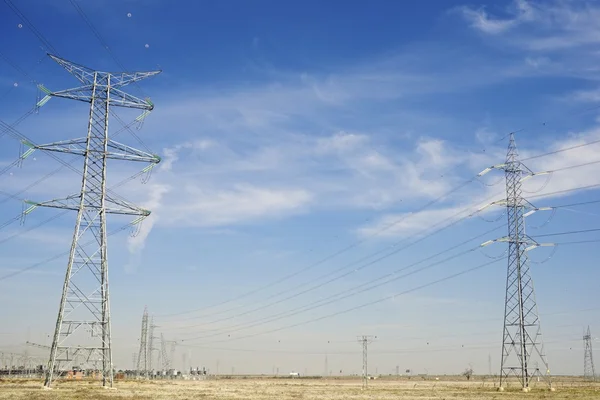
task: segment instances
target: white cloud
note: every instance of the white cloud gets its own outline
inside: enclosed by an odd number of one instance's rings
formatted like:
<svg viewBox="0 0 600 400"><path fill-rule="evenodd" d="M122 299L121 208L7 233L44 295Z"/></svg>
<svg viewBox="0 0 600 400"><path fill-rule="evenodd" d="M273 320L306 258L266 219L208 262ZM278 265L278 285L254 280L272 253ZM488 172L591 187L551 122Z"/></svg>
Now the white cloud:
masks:
<svg viewBox="0 0 600 400"><path fill-rule="evenodd" d="M448 219L446 224L473 213L483 205L495 200L500 200L504 198L503 185L498 185L481 190L481 186L470 186L460 197L452 199L451 205L427 209L418 213L402 213L388 214L369 224L358 229L358 233L363 236L377 235L383 237L404 237L416 234L443 220ZM554 172L546 185L546 176L526 180L523 184L524 197L535 196L545 196L538 201L534 198L530 201L539 206L554 197L573 195L574 192L559 193L548 196L549 194L600 184L600 174L598 174L598 163L567 170ZM533 172L550 171L597 161L599 145L592 145L580 148L526 161L525 163ZM600 139L600 127L575 135L570 135L566 138L558 141L547 147L532 150L520 151L521 157L525 159L530 156L567 148L588 142ZM495 152L501 152L499 147ZM484 212L494 211L489 209ZM503 161L499 158L498 163Z"/></svg>
<svg viewBox="0 0 600 400"><path fill-rule="evenodd" d="M237 185L229 189L221 189L213 190L190 184L185 189L186 199L195 199L191 201L173 203L168 210L170 223L179 223L199 227L210 227L244 223L262 218L274 217L302 211L312 200L312 196L310 192L300 189L268 188L261 188L248 185Z"/></svg>
<svg viewBox="0 0 600 400"><path fill-rule="evenodd" d="M145 241L159 218L162 204L162 200L165 194L169 192L170 186L163 184L152 183L145 185L145 192L149 194L149 199L140 206L145 209L151 210L152 214L143 220L138 227L133 227L138 229L136 235L128 237L127 244L130 255L130 260L125 266L125 270L130 273L135 272L141 260L141 254L145 246Z"/></svg>
<svg viewBox="0 0 600 400"><path fill-rule="evenodd" d="M596 88L596 89L576 91L568 95L565 100L570 101L584 102L588 102L595 103L600 101L600 88Z"/></svg>
<svg viewBox="0 0 600 400"><path fill-rule="evenodd" d="M527 0L515 0L506 12L512 17L506 18L498 18L490 16L483 7L476 9L464 6L459 9L462 13L464 18L469 22L472 27L485 33L494 35L504 33L520 24L524 22L533 20L535 17L535 11L532 5Z"/></svg>
<svg viewBox="0 0 600 400"><path fill-rule="evenodd" d="M465 6L462 10L464 17L470 22L471 26L483 32L490 34L496 34L501 33L509 29L515 24L516 20L496 20L490 19L488 15L484 9L474 10Z"/></svg>
<svg viewBox="0 0 600 400"><path fill-rule="evenodd" d="M600 42L600 28L596 22L600 16L600 7L597 2L587 1L566 1L558 0L539 2L520 0L514 0L507 12L508 17L504 18L492 16L483 8L475 9L468 7L460 7L463 16L474 29L495 36L506 36L508 45L525 48L532 51L549 51L564 50L584 46L594 46Z"/></svg>

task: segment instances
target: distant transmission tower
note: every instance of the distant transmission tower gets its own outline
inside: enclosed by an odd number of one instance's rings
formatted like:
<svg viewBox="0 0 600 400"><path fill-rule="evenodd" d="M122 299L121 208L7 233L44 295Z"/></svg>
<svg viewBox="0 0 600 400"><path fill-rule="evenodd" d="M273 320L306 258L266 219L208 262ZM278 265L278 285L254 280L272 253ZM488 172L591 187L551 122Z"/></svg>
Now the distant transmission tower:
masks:
<svg viewBox="0 0 600 400"><path fill-rule="evenodd" d="M41 203L27 202L32 205L25 213L38 206L74 210L78 212L66 272L45 382L45 387L50 387L59 364L63 367L73 363L72 355L83 348L90 353L87 359L101 364L103 386L112 386L113 380L107 251L106 213L138 216L140 220L149 215L149 211L141 209L122 200L113 198L106 192L106 167L108 159L146 162L156 164L161 160L158 156L146 153L109 139L108 128L110 106L142 109L144 116L153 109L153 104L148 100L139 99L120 90L124 86L157 74L161 71L124 73L112 73L95 71L55 56L49 56L84 85L76 88L53 92L41 87L48 95L37 104L42 105L52 97L58 97L90 103L87 137L41 145L26 144L33 149L76 154L84 157L81 191L64 199L57 199Z"/></svg>
<svg viewBox="0 0 600 400"><path fill-rule="evenodd" d="M362 346L362 358L363 362L362 375L362 389L366 389L368 385L368 345L373 342L374 338L373 336L364 335L358 337L358 341Z"/></svg>
<svg viewBox="0 0 600 400"><path fill-rule="evenodd" d="M139 354L137 360L137 375L142 374L146 378L148 378L148 315L147 308L145 308L142 319L140 339L140 343Z"/></svg>
<svg viewBox="0 0 600 400"><path fill-rule="evenodd" d="M596 377L594 364L593 359L592 338L589 326L588 325L587 333L583 336L584 346L584 378L587 380L595 381Z"/></svg>
<svg viewBox="0 0 600 400"><path fill-rule="evenodd" d="M525 234L525 217L541 209L535 207L522 197L522 180L535 174L519 161L517 149L513 132L510 136L506 163L485 169L480 176L494 169L505 170L506 186L506 200L494 203L506 206L508 219L508 237L486 242L482 246L495 242L509 242L505 306L500 379L500 391L511 376L517 377L524 391L530 391L530 383L533 376L544 376L551 388L550 373L544 352L541 330L533 284L529 266L528 251L539 246L547 246L553 244L540 244ZM534 367L534 359L539 360L546 369L542 375L538 368Z"/></svg>
<svg viewBox="0 0 600 400"><path fill-rule="evenodd" d="M148 369L151 375L154 367L153 363L154 355L154 351L158 350L155 346L154 339L160 339L154 336L155 328L157 327L154 323L153 317L151 317L149 325L148 334L148 352L147 350L148 357Z"/></svg>
<svg viewBox="0 0 600 400"><path fill-rule="evenodd" d="M160 336L161 342L161 351L162 365L162 369L165 371L169 371L171 368L171 361L168 356L167 351L167 343L164 338L164 336L161 332L161 338Z"/></svg>

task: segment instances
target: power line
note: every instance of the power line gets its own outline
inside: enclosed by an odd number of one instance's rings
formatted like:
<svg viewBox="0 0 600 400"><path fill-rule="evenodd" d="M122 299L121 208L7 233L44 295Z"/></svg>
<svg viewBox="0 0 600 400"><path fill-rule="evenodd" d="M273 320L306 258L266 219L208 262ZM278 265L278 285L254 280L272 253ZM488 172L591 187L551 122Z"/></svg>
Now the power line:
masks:
<svg viewBox="0 0 600 400"><path fill-rule="evenodd" d="M249 296L285 281L324 263L329 260L350 250L357 247L371 238L376 236L381 233L390 229L408 218L438 202L449 195L455 192L474 181L477 178L475 177L455 187L446 193L427 203L415 211L407 214L392 223L387 225L368 235L364 238L354 242L347 246L325 257L320 260L270 283L225 301L217 303L213 305L183 312L168 314L161 314L157 316L174 316L192 313L206 309L215 307L230 303Z"/></svg>
<svg viewBox="0 0 600 400"><path fill-rule="evenodd" d="M377 262L426 239L431 236L440 232L472 216L473 212L471 214L459 219L444 227L428 234L402 248L396 250L389 254L379 258L354 270L298 293L290 295L285 298L251 310L231 316L208 322L210 324L220 322L247 315L253 312L261 310L281 303L318 288L349 275ZM364 260L381 253L381 250L371 255L364 257L357 262L353 262L332 272L335 273L350 266L354 266ZM433 227L437 226L446 221L450 220L459 215L469 210L472 207L468 207L432 226ZM204 324L183 327L172 329L185 329L205 325ZM285 290L267 298L268 299L283 293L288 293L289 291ZM419 232L414 236L418 236L430 229L428 228ZM569 205L570 206L579 205L577 202ZM318 280L329 275L328 274L316 279ZM224 311L225 312L237 309L235 308ZM396 245L405 240L402 240L393 245ZM242 308L247 305L243 305L237 308ZM564 207L562 206L556 206L554 208ZM295 288L307 285L303 284ZM488 198L489 199L495 197L495 195ZM308 285L313 281L309 281ZM545 195L551 195L551 193ZM588 202L583 202L587 204ZM382 250L387 251L387 249Z"/></svg>
<svg viewBox="0 0 600 400"><path fill-rule="evenodd" d="M415 211L405 215L401 218L371 234L364 239L358 241L308 266L268 284L244 293L234 298L217 303L213 305L177 313L163 314L159 314L158 317L175 316L182 315L217 307L226 304L233 302L264 290L283 282L304 272L324 263L337 256L349 250L358 246L370 238L390 229L411 216L413 216L467 185L477 179L478 175L459 185L441 196L427 203ZM586 163L558 168L548 172L555 172L592 165L600 162L600 160ZM600 141L596 141L560 150L565 151L589 145L594 144ZM552 193L555 194L564 193L580 189L574 188ZM559 151L554 151L537 155L536 158L551 154L555 154ZM550 194L541 194L543 195L527 196L531 198L548 196ZM581 188L585 189L600 186L600 184L595 185L591 185Z"/></svg>
<svg viewBox="0 0 600 400"><path fill-rule="evenodd" d="M16 271L12 272L0 277L0 282L26 272L47 264L52 261L54 261L64 256L69 254L69 251L65 251L42 261ZM131 222L119 228L108 233L106 237L110 237L135 225L133 222ZM95 240L91 240L83 244L83 246L95 243Z"/></svg>
<svg viewBox="0 0 600 400"><path fill-rule="evenodd" d="M600 231L600 228L593 228L595 229L576 230L572 231L562 232L543 234L532 236L535 237L545 237L556 236L567 235L583 233L595 232Z"/></svg>
<svg viewBox="0 0 600 400"><path fill-rule="evenodd" d="M502 226L490 230L462 242L428 257L395 270L387 274L334 294L327 297L296 308L248 323L240 324L216 330L227 330L223 333L229 333L245 329L291 316L323 306L332 302L326 302L332 298L335 302L365 291L363 290L356 292L356 290L387 278L393 278L380 284L369 287L368 290L375 288L406 276L406 275L398 278L394 278L398 273L408 270L410 268L449 252L458 248L461 246L486 235L502 227ZM362 266L361 268L374 264L394 254L395 253L391 253ZM419 272L423 270L447 261L453 258L448 258L441 261L420 269L414 272ZM476 249L469 250L452 257L457 257L463 255ZM290 299L286 298L279 301L273 304L277 304ZM336 299L338 297L349 292L349 295ZM242 326L245 328L231 330L231 328L236 328ZM237 317L247 315L247 313L234 316ZM324 303L314 307L310 307L320 303ZM188 326L187 329L196 326Z"/></svg>
<svg viewBox="0 0 600 400"><path fill-rule="evenodd" d="M225 342L231 340L237 340L249 338L280 331L319 321L370 306L404 295L444 282L475 271L481 269L498 262L500 260L494 260L459 272L431 282L388 296L356 306L350 308L298 323L288 325L278 328L243 336L232 338L228 340L213 341L212 343ZM194 339L186 339L190 341Z"/></svg>
<svg viewBox="0 0 600 400"><path fill-rule="evenodd" d="M552 155L571 150L580 148L600 143L600 139L589 142L588 142L581 144L568 147L545 153L536 155L521 159L521 161L527 161L543 157L550 155Z"/></svg>
<svg viewBox="0 0 600 400"><path fill-rule="evenodd" d="M54 47L35 26L14 4L11 0L3 0L13 12L23 21L46 48L56 54L59 54L57 50Z"/></svg>
<svg viewBox="0 0 600 400"><path fill-rule="evenodd" d="M555 245L566 245L579 244L596 243L600 242L600 239L594 239L590 240L573 241L563 242L556 242Z"/></svg>
<svg viewBox="0 0 600 400"><path fill-rule="evenodd" d="M549 193L527 196L527 198L538 198L547 197L555 195L558 195L571 192L576 191L586 190L595 188L600 187L600 184L592 184L590 185L577 187L575 188L566 189Z"/></svg>
<svg viewBox="0 0 600 400"><path fill-rule="evenodd" d="M19 141L24 140L31 144L32 148L38 148L38 146L32 141L23 134L18 131L11 126L0 120L0 127L4 127L9 134L15 139ZM81 174L82 172L72 165L66 162L56 155L51 152L46 153L54 159L64 166L70 169L76 173ZM129 201L109 189L106 190L114 197L119 199L125 203L129 205Z"/></svg>
<svg viewBox="0 0 600 400"><path fill-rule="evenodd" d="M404 246L391 251L391 252L342 275L332 278L327 281L312 287L294 295L290 295L284 299L280 300L244 313L210 322L211 323L220 322L257 311L296 297L335 281L354 273L417 244L457 224L473 216L474 212L453 221L449 224L435 230L431 231L431 229L451 220L473 208L471 205L462 210L412 235L420 238L411 242ZM408 237L396 242L389 247L382 249L343 266L331 272L299 285L294 286L296 289L310 284L321 279L359 264L369 259L393 249L398 245L412 238ZM264 300L268 300L283 294L289 294L289 290L284 290L268 297ZM245 307L247 305L241 305L243 306L223 311L222 313ZM217 312L209 315L216 315L221 314L221 312ZM188 319L196 319L201 317L196 317ZM488 198L489 199L495 197L495 195Z"/></svg>

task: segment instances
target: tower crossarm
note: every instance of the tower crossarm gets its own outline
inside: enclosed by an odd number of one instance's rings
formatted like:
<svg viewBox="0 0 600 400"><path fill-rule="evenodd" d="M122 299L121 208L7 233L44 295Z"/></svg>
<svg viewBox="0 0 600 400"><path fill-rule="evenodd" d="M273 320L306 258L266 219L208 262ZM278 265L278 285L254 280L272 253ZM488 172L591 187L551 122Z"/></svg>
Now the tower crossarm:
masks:
<svg viewBox="0 0 600 400"><path fill-rule="evenodd" d="M149 99L142 99L122 91L114 87L113 82L113 75L110 75L110 80L106 77L97 76L96 90L105 90L110 89L110 98L106 100L110 106L115 106L129 108L140 109L146 111L153 111L154 105ZM39 87L49 95L47 96L65 98L90 103L94 97L94 85L84 85L84 86L52 92L42 87Z"/></svg>
<svg viewBox="0 0 600 400"><path fill-rule="evenodd" d="M85 85L92 85L94 81L94 74L97 73L105 75L111 75L111 88L116 88L123 87L132 83L140 81L158 74L162 72L161 70L142 72L122 72L118 73L102 72L96 71L89 68L48 53L50 58L60 65L67 71L77 78L79 81Z"/></svg>
<svg viewBox="0 0 600 400"><path fill-rule="evenodd" d="M45 207L78 211L80 208L80 204L81 194L75 194L61 199L55 199L44 202L37 202L29 200L25 200L25 203L30 206L23 212L23 216L32 212L36 207ZM146 217L150 215L151 211L143 209L122 200L116 200L106 195L104 211L109 214L128 215ZM85 205L86 208L91 209L100 210L101 206L98 204L91 203Z"/></svg>
<svg viewBox="0 0 600 400"><path fill-rule="evenodd" d="M523 250L528 251L538 247L552 247L557 245L554 243L539 243L530 237L526 236L522 238L514 238L509 236L505 236L500 238L489 240L480 244L480 247L485 247L494 243L511 243L518 244L522 246L526 246Z"/></svg>
<svg viewBox="0 0 600 400"><path fill-rule="evenodd" d="M126 161L134 161L151 163L156 164L160 163L161 159L158 155L152 154L109 139L107 145L109 151L105 154L107 158ZM87 150L87 138L78 138L70 140L60 141L46 144L36 145L30 142L24 141L23 144L35 150L49 151L73 154L85 156L88 151L95 151L93 150ZM29 151L23 154L31 155Z"/></svg>

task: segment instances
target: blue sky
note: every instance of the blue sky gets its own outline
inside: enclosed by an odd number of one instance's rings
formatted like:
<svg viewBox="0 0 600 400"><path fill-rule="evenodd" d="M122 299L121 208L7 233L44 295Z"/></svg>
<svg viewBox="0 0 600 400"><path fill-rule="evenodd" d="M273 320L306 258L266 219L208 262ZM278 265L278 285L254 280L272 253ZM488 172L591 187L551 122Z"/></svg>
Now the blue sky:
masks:
<svg viewBox="0 0 600 400"><path fill-rule="evenodd" d="M505 157L507 132L518 130L517 143L524 158L598 139L599 62L596 3L580 1L438 2L367 2L175 1L78 2L120 63L130 70L163 69L163 73L128 89L136 96L150 96L156 107L136 134L164 160L144 185L139 178L117 189L119 193L154 212L134 238L124 232L111 237L109 248L115 361L118 368L130 367L145 304L165 337L182 341L175 360L178 367L191 363L225 371L270 373L272 369L323 372L325 354L332 371L359 372L360 358L356 335L378 335L370 364L382 374L410 368L419 373L458 373L471 363L476 372L487 373L489 353L498 370L506 264L503 260L482 269L420 290L410 290L486 262L503 252L502 244L463 256L368 291L299 314L260 324L271 316L315 302L407 266L409 271L436 261L410 265L492 229L498 229L438 258L443 258L504 234L504 217L497 211L470 218L425 239L426 234L503 196L503 177L496 173L462 188L427 207L423 207ZM581 374L583 354L581 336L584 325L598 331L596 243L583 245L561 246L544 264L531 264L552 373ZM54 90L76 86L76 80L45 56L46 50L27 24L2 3L0 17L1 53L28 75L0 60L0 119L10 124L35 104L37 81ZM0 347L5 351L22 352L24 336L45 344L53 327L66 261L64 257L0 282L0 302L18 303L0 311ZM31 0L18 3L20 10L62 57L101 70L121 69L69 2L51 4ZM75 215L68 214L0 244L1 277L68 250ZM39 144L85 135L87 105L54 98L17 128ZM600 183L597 163L529 181L525 187L536 206L569 204L599 199L595 190L570 190ZM533 215L528 222L530 235L597 228L599 214L595 204L559 209L547 225L548 215ZM43 200L76 193L80 181L75 173L64 170L1 205L1 222L21 213L22 198ZM0 175L0 190L14 194L61 165L37 151L23 165ZM598 160L596 145L528 161L532 171L551 170ZM0 241L58 213L39 208L21 225L17 222L0 230ZM7 165L19 156L19 143L7 136L0 138L0 165ZM114 184L139 171L139 165L112 163L107 177ZM360 260L378 251L398 249L416 240L422 241L362 269ZM233 299L297 271L299 275L213 309L205 307ZM288 300L281 300L335 276L338 269L355 272ZM397 297L333 317L329 315L403 292ZM555 242L598 238L591 234L544 238ZM534 262L552 255L546 248L531 253ZM140 145L127 131L118 140L134 146ZM122 109L118 114L128 123L138 115ZM108 230L117 229L128 220L113 218ZM112 133L120 128L119 121L111 120ZM547 194L570 189L562 196Z"/></svg>

